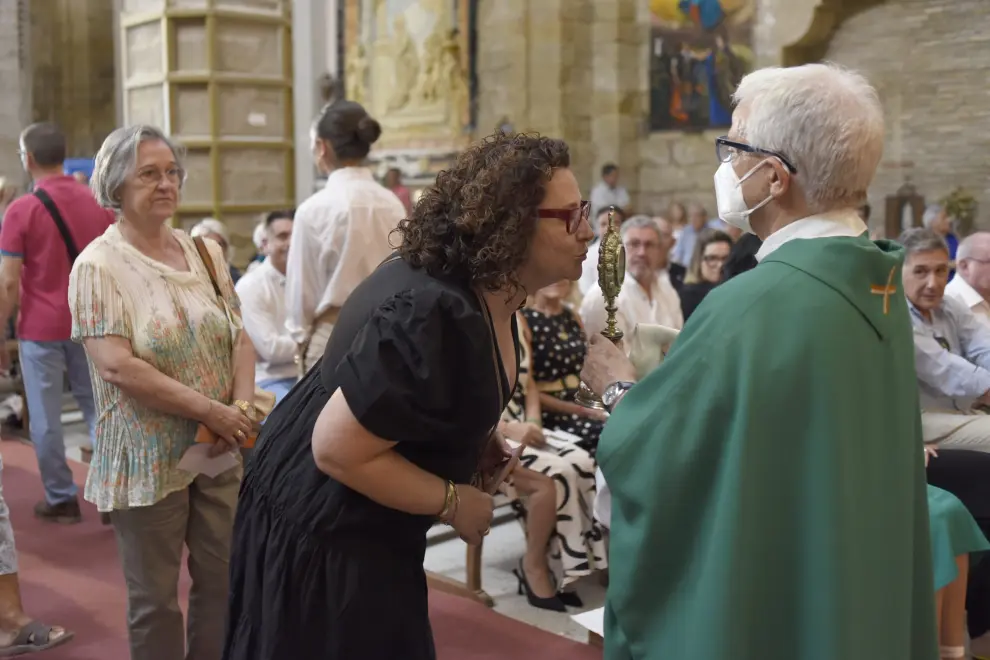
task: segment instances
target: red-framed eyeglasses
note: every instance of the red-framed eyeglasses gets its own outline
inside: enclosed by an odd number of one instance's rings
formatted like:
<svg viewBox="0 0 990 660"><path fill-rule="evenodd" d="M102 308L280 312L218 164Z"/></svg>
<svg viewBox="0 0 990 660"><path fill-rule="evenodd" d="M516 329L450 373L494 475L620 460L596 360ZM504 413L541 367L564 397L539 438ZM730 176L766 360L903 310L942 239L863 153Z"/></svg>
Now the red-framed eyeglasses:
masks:
<svg viewBox="0 0 990 660"><path fill-rule="evenodd" d="M582 222L588 221L590 214L590 201L582 200L579 207L571 209L538 209L538 217L543 218L553 218L565 221L568 234L573 234L577 232Z"/></svg>

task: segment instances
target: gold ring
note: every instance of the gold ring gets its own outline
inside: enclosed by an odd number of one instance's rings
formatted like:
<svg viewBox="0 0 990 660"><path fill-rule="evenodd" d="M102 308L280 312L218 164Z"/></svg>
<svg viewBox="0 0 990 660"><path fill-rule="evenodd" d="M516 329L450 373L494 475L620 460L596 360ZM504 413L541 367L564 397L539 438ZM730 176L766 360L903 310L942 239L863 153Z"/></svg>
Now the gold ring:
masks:
<svg viewBox="0 0 990 660"><path fill-rule="evenodd" d="M241 430L238 430L236 434L238 436L236 437L242 438L242 439L246 437L245 433Z"/></svg>

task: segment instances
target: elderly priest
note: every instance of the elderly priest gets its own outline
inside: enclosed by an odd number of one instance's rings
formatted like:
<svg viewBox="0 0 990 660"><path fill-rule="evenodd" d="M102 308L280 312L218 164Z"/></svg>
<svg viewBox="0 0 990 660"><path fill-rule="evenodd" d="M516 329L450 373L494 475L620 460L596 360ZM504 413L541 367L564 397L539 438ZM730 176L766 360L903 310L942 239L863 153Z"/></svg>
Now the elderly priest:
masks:
<svg viewBox="0 0 990 660"><path fill-rule="evenodd" d="M856 209L863 203L883 149L883 118L876 91L860 75L817 63L796 68L760 70L745 77L738 88L730 135L717 140L719 160L715 186L720 218L763 239L756 268L716 288L691 317L662 364L633 387L635 371L619 349L600 337L593 340L582 377L615 410L603 433L597 458L611 493L610 582L605 606L605 660L650 660L722 658L737 660L932 660L938 657L923 452L910 320L900 278L902 250L891 241L870 241Z"/></svg>

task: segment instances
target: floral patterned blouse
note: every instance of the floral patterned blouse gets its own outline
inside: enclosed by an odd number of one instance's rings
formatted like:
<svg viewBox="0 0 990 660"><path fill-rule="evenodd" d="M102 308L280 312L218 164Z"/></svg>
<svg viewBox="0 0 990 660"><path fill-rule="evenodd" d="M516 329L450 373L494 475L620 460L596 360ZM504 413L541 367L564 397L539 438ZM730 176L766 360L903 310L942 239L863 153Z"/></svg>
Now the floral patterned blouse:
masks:
<svg viewBox="0 0 990 660"><path fill-rule="evenodd" d="M227 403L231 400L233 375L232 350L238 322L239 303L220 246L212 241L205 242L213 259L220 289L227 303L226 311L217 300L207 271L191 238L179 229L172 232L184 250L189 271L179 271L146 256L124 240L116 224L81 252L71 272L68 295L72 316L72 340L81 340L115 335L130 340L135 356L149 363L161 373L215 400ZM194 443L198 422L145 407L101 378L94 364L89 362L97 412L96 441L85 490L85 499L95 504L100 512L151 505L191 485L194 475L176 468L184 452Z"/></svg>

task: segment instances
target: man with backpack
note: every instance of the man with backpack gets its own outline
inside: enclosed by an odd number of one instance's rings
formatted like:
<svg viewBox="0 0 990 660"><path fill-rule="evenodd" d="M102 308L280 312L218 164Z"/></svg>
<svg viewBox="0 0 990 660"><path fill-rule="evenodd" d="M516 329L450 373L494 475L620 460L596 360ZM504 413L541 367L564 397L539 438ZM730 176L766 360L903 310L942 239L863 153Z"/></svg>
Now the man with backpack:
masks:
<svg viewBox="0 0 990 660"><path fill-rule="evenodd" d="M0 328L4 328L19 302L17 331L20 347L20 361L31 432L46 496L35 507L36 518L70 525L81 520L76 486L66 461L61 419L64 383L67 375L70 388L93 437L96 417L87 360L83 347L70 341L71 316L66 296L71 266L80 251L104 232L114 220L112 212L99 206L88 188L63 172L66 153L66 139L60 129L52 123L36 123L23 130L20 139L20 160L34 183L32 194L21 196L7 208L0 231Z"/></svg>

